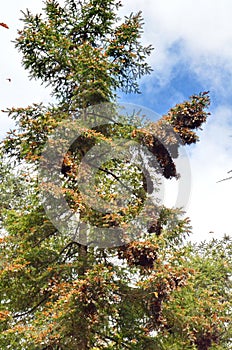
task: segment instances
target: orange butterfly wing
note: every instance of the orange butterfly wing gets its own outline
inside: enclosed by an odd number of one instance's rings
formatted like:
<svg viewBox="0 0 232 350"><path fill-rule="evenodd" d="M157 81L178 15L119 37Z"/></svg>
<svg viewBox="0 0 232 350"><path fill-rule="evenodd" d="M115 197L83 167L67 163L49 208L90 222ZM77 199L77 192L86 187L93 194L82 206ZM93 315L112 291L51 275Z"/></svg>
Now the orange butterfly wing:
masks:
<svg viewBox="0 0 232 350"><path fill-rule="evenodd" d="M4 23L0 23L0 26L5 27L3 28L9 29L8 25Z"/></svg>

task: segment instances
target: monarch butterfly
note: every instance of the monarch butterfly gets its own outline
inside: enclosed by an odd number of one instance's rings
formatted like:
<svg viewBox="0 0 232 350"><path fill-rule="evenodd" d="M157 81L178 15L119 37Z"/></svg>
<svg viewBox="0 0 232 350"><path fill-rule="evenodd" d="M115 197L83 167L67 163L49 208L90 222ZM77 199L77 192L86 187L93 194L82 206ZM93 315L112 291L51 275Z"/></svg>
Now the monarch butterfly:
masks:
<svg viewBox="0 0 232 350"><path fill-rule="evenodd" d="M4 23L0 23L0 26L5 27L3 28L9 29L8 25Z"/></svg>

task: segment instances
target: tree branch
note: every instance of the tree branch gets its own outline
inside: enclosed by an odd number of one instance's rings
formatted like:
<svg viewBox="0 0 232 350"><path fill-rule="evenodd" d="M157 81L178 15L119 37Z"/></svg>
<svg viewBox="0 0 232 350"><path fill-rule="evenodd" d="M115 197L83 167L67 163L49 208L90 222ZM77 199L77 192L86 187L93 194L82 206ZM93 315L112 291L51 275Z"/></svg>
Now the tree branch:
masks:
<svg viewBox="0 0 232 350"><path fill-rule="evenodd" d="M29 310L20 314L17 314L12 317L15 318L26 316L26 315L31 313L33 312L42 304L47 300L48 300L48 299L50 295L51 294L47 292L47 294L45 298L43 299L37 304Z"/></svg>

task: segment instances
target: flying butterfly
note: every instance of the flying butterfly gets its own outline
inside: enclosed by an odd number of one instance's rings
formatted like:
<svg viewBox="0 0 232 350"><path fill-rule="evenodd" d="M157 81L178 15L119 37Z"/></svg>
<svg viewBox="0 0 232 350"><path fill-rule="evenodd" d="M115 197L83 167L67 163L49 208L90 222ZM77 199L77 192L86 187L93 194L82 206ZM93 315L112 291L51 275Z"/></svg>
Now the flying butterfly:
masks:
<svg viewBox="0 0 232 350"><path fill-rule="evenodd" d="M4 23L0 23L0 26L5 27L3 28L9 29L8 25Z"/></svg>

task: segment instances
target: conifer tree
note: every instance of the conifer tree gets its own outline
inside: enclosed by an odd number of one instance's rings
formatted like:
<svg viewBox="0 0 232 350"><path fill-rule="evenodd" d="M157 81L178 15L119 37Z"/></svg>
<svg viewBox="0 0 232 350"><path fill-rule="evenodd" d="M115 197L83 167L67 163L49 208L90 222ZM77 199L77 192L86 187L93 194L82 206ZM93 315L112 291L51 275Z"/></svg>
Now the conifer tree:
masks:
<svg viewBox="0 0 232 350"><path fill-rule="evenodd" d="M159 207L157 216L150 217L150 224L141 228L140 235L133 236L128 223L134 220L142 209L148 195L153 192L156 185L152 172L169 179L178 176L174 160L178 155L180 144L188 145L197 142L196 130L208 119L209 93L194 94L189 100L175 106L156 123L137 120L136 115L126 116L117 112L117 92L139 93L138 79L152 71L146 60L152 50L152 46L144 47L141 42L142 22L141 13L129 15L123 19L117 18L121 2L113 0L66 0L63 8L56 0L45 0L43 14L34 15L28 10L23 13L23 27L16 40L16 46L21 53L23 66L28 70L31 78L38 79L52 88L56 103L46 106L42 103L22 108L10 108L7 113L16 121L17 127L8 134L1 144L1 220L0 321L1 332L0 343L2 349L52 349L56 350L145 349L229 349L230 262L231 242L227 236L222 242L214 241L199 247L183 243L190 232L189 220L182 217L179 210ZM107 159L103 165L98 167L94 186L87 189L94 199L97 192L102 199L119 210L102 213L85 202L80 187L78 166L94 147L102 143L112 146L117 152L120 146L113 141L115 137L124 139L123 146L137 143L149 151L147 159L151 173L132 164L127 153L123 161L117 158ZM76 128L70 130L78 135L67 150L60 166L60 186L49 188L49 181L45 185L37 177L43 163L44 149L51 139L54 152L65 143L65 139L52 138L55 130L74 123ZM62 194L73 213L77 213L83 223L91 224L82 241L74 233L60 231L47 213L48 205L40 198L43 191L51 192L54 200ZM109 245L100 246L99 241L88 240L88 235L94 234L94 229L110 229L124 226L123 237ZM99 116L96 112L101 112L101 122L90 124ZM66 225L69 219L60 218ZM123 197L124 205L118 205ZM125 188L127 196L121 195Z"/></svg>

